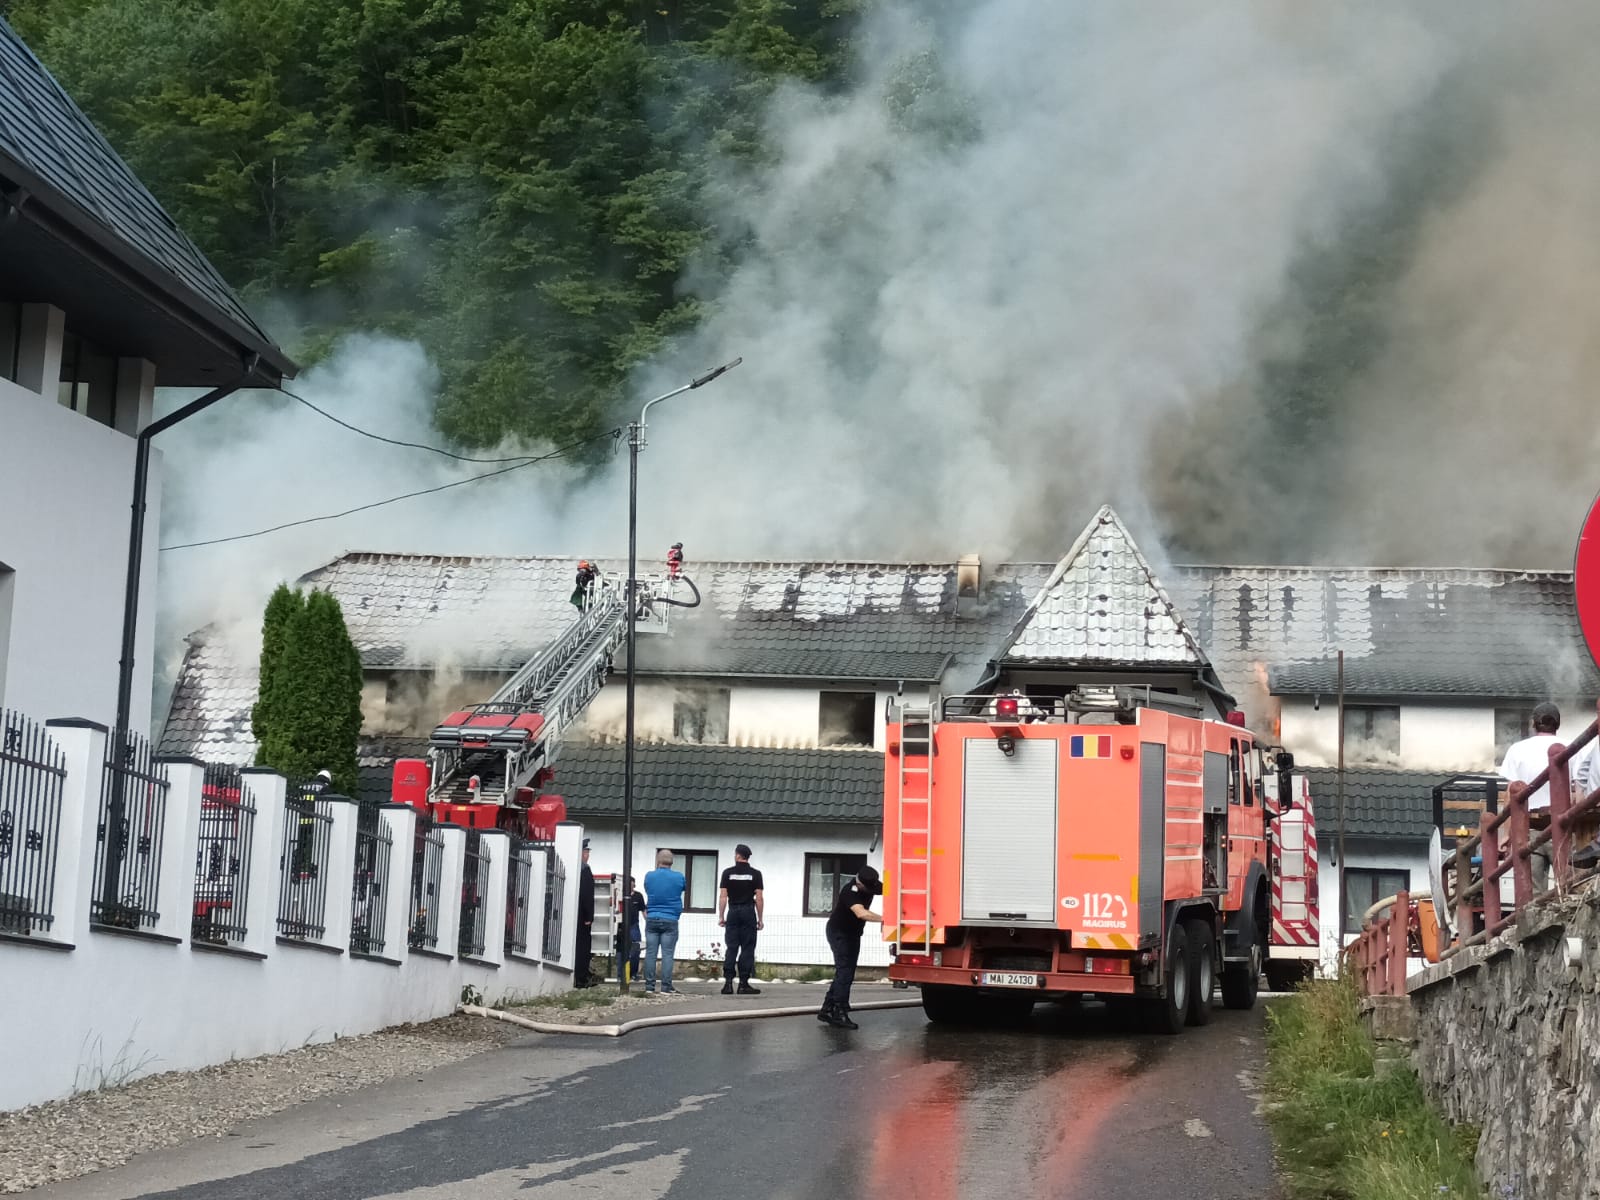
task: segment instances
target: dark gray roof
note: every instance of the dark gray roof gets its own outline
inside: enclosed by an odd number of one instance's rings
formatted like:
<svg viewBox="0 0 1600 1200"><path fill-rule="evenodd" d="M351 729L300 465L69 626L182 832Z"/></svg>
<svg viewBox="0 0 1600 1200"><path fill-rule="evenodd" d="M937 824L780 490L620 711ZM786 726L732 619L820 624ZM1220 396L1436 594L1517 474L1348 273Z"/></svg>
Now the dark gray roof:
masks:
<svg viewBox="0 0 1600 1200"><path fill-rule="evenodd" d="M1480 570L1349 569L1223 566L1174 568L1166 578L1174 599L1232 691L1246 699L1259 699L1266 684L1277 694L1333 693L1338 649L1346 652L1346 690L1352 695L1497 699L1590 696L1600 692L1600 677L1584 647L1576 618L1571 573Z"/></svg>
<svg viewBox="0 0 1600 1200"><path fill-rule="evenodd" d="M696 745L647 745L636 750L635 811L640 816L751 822L804 822L875 825L882 819L884 755L870 750L771 749ZM551 790L563 796L569 812L577 819L621 817L624 757L621 746L567 746L556 763L556 780Z"/></svg>
<svg viewBox="0 0 1600 1200"><path fill-rule="evenodd" d="M178 305L247 352L259 353L275 375L293 374L294 366L252 318L224 279L170 217L82 111L4 19L0 17L0 189L26 193L20 225L31 231L65 235L115 260L161 294L164 301ZM35 243L15 229L8 240L8 265L25 273L30 267ZM207 380L185 377L185 363L162 362L152 353L166 383L199 383ZM94 323L93 297L69 310L75 319ZM61 287L75 286L71 273L64 269ZM115 340L98 328L94 333Z"/></svg>
<svg viewBox="0 0 1600 1200"><path fill-rule="evenodd" d="M1427 841L1433 826L1432 789L1446 777L1439 772L1366 769L1347 769L1345 773L1345 837L1418 843ZM1306 768L1320 844L1334 846L1338 832L1338 772L1334 769Z"/></svg>

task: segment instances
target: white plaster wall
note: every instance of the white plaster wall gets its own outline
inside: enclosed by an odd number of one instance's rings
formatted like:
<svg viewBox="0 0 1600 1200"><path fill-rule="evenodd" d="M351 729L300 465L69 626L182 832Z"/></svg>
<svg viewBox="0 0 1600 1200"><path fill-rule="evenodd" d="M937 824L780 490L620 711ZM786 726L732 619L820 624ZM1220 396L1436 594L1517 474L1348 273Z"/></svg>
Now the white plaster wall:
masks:
<svg viewBox="0 0 1600 1200"><path fill-rule="evenodd" d="M816 688L769 686L737 686L731 689L729 719L729 743L737 746L790 747L812 748L817 746L819 733L820 693Z"/></svg>
<svg viewBox="0 0 1600 1200"><path fill-rule="evenodd" d="M1401 704L1400 709L1400 752L1398 756L1364 757L1354 736L1347 732L1347 765L1413 770L1436 770L1446 773L1487 770L1494 768L1494 705L1454 706L1428 704ZM1281 735L1284 746L1293 752L1301 765L1313 767L1335 767L1338 759L1338 708L1333 698L1324 695L1320 708L1314 708L1309 698L1283 698L1281 702Z"/></svg>
<svg viewBox="0 0 1600 1200"><path fill-rule="evenodd" d="M810 853L866 854L870 863L882 871L882 845L871 848L878 830L871 826L772 824L745 826L722 822L634 822L633 874L641 883L660 847L717 852L719 872L734 863L733 847L742 841L752 846L752 863L763 871L766 926L757 940L756 961L789 965L829 965L832 961L825 937L825 918L804 916L805 854ZM686 913L681 920L677 959L684 964L726 945L714 914ZM620 823L598 821L590 823L591 868L597 875L620 874L622 865L622 837ZM873 929L863 939L862 965L887 966L888 949Z"/></svg>
<svg viewBox="0 0 1600 1200"><path fill-rule="evenodd" d="M187 941L201 770L175 764L168 806L160 932L176 935L168 942L91 929L88 917L96 821L82 818L89 802L97 802L104 732L77 728L51 731L68 757L69 776L58 870L55 925L46 938L0 939L0 1111L59 1098L78 1090L165 1071L192 1069L448 1015L469 983L492 1002L570 987L582 827L569 822L559 828L556 849L568 869L560 965L538 962L539 922L530 921L528 958L503 955L504 864L492 866L485 960L465 963L454 955L457 904L441 911L439 954L410 953L406 944L412 850L410 813L386 812L396 823L384 959L380 961L348 954L351 865L329 876L327 947L279 942L275 929L282 779L253 773L250 786L271 793L258 804L248 917L255 956L198 948ZM459 896L464 834L450 829L442 891ZM346 805L332 841L348 850L354 810ZM493 837L494 852L504 849L506 838ZM542 864L536 864L535 888L543 882Z"/></svg>
<svg viewBox="0 0 1600 1200"><path fill-rule="evenodd" d="M107 725L114 721L135 446L134 439L5 380L0 382L0 562L13 570L11 617L0 703L39 720L79 716ZM160 454L152 455L131 716L134 730L149 731L160 501Z"/></svg>
<svg viewBox="0 0 1600 1200"><path fill-rule="evenodd" d="M624 676L613 675L590 704L573 735L574 740L598 739L619 741L624 737L626 712L626 684ZM676 687L669 683L636 681L635 727L637 739L641 741L667 741L672 739Z"/></svg>

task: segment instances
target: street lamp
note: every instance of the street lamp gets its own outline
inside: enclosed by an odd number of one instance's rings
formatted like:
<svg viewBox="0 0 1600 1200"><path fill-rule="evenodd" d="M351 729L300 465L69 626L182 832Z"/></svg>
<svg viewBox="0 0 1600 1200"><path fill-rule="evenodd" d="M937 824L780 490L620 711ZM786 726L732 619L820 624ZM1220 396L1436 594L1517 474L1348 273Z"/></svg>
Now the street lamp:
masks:
<svg viewBox="0 0 1600 1200"><path fill-rule="evenodd" d="M623 902L620 924L623 936L616 962L620 992L627 995L630 983L625 965L631 960L632 927L629 915L631 866L633 801L635 757L636 638L638 456L645 443L646 418L652 406L673 397L708 384L740 364L743 358L737 358L680 387L646 402L637 421L628 426L628 441L630 453L628 561L628 581L625 589L627 666L626 685L624 809L622 886Z"/></svg>

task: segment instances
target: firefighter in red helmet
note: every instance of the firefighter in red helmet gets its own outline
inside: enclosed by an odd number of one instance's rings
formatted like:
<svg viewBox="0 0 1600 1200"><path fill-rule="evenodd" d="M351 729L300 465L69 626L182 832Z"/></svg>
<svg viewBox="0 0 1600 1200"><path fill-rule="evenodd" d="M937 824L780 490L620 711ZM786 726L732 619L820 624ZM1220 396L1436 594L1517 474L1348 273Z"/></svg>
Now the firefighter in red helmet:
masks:
<svg viewBox="0 0 1600 1200"><path fill-rule="evenodd" d="M581 612L585 611L589 605L592 594L592 589L599 575L598 569L588 560L581 560L577 570L574 589L569 601Z"/></svg>
<svg viewBox="0 0 1600 1200"><path fill-rule="evenodd" d="M667 554L666 562L669 579L676 580L679 576L682 570L684 560L683 545L680 541L672 545Z"/></svg>

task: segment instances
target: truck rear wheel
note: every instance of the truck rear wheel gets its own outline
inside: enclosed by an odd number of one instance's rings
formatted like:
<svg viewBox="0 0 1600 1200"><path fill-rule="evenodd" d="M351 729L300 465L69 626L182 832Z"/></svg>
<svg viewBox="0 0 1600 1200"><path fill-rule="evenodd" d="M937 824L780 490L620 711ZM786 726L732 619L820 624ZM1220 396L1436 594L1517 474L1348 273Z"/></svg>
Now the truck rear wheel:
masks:
<svg viewBox="0 0 1600 1200"><path fill-rule="evenodd" d="M970 1024L973 1014L973 997L961 988L937 985L923 985L920 990L922 1006L927 1020L933 1024L946 1025Z"/></svg>
<svg viewBox="0 0 1600 1200"><path fill-rule="evenodd" d="M1189 1006L1186 1021L1191 1025L1199 1026L1209 1023L1215 982L1215 939L1211 926L1201 918L1192 918L1184 924L1188 942L1189 970Z"/></svg>
<svg viewBox="0 0 1600 1200"><path fill-rule="evenodd" d="M1169 1035L1181 1033L1188 1016L1190 970L1188 940L1182 924L1173 926L1166 953L1164 995L1144 1001L1146 1026L1150 1031Z"/></svg>

